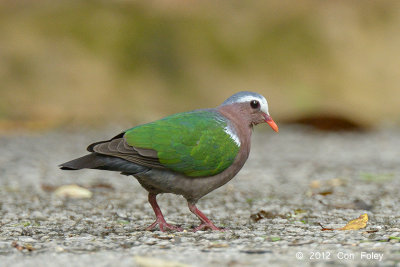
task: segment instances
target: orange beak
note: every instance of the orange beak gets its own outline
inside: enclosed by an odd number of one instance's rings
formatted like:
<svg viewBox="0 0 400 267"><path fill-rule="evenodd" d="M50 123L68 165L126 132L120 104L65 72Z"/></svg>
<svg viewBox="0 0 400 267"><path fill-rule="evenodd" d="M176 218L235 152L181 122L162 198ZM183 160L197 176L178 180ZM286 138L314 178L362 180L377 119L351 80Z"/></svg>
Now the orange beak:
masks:
<svg viewBox="0 0 400 267"><path fill-rule="evenodd" d="M264 114L265 121L275 132L279 132L279 129L277 125L269 115Z"/></svg>

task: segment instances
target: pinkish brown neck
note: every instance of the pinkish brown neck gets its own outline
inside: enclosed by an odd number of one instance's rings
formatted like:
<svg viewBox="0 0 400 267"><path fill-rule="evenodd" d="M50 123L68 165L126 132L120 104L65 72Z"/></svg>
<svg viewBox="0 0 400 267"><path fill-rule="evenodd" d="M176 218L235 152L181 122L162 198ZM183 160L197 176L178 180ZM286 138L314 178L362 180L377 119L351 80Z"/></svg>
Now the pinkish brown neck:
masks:
<svg viewBox="0 0 400 267"><path fill-rule="evenodd" d="M252 130L252 125L248 117L242 114L246 114L240 111L240 105L224 105L226 106L221 106L216 109L224 116L230 120L235 128L237 134L241 143L241 145L239 153L242 153L246 155L246 160L250 150L250 145Z"/></svg>

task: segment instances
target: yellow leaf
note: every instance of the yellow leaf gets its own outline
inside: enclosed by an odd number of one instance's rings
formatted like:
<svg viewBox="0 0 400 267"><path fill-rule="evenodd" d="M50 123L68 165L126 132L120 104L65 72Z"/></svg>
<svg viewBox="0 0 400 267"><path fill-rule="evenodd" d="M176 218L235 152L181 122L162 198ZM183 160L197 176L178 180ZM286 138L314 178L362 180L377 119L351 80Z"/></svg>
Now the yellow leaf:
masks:
<svg viewBox="0 0 400 267"><path fill-rule="evenodd" d="M91 198L92 196L92 192L85 188L81 187L77 185L71 184L73 185L67 185L61 186L55 190L54 194L59 197L73 198L77 199L82 198Z"/></svg>
<svg viewBox="0 0 400 267"><path fill-rule="evenodd" d="M366 214L362 214L364 215L360 215L359 218L349 221L346 226L343 227L338 229L339 230L358 230L366 227L368 220L368 215Z"/></svg>
<svg viewBox="0 0 400 267"><path fill-rule="evenodd" d="M164 260L155 258L153 257L135 256L134 258L137 264L138 265L142 267L190 267L190 265L187 265L179 262L169 261Z"/></svg>
<svg viewBox="0 0 400 267"><path fill-rule="evenodd" d="M310 186L311 188L316 189L321 187L321 181L317 180L313 180L312 182L311 180Z"/></svg>

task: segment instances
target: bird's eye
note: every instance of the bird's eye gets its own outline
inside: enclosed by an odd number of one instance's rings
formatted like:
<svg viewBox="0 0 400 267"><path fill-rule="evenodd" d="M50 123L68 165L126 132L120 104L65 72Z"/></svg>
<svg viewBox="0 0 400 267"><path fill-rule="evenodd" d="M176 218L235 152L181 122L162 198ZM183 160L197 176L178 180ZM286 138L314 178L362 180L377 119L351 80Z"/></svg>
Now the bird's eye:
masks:
<svg viewBox="0 0 400 267"><path fill-rule="evenodd" d="M254 109L258 109L260 107L260 103L256 100L252 100L250 103L251 107Z"/></svg>

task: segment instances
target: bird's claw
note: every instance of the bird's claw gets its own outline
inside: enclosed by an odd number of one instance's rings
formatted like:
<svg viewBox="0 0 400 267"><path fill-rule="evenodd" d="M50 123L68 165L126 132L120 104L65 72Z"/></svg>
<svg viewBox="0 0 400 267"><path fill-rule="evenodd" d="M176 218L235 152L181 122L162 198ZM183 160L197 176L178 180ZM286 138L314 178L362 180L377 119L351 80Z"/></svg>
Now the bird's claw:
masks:
<svg viewBox="0 0 400 267"><path fill-rule="evenodd" d="M156 221L146 228L146 232L147 231L153 230L158 224L160 231L164 232L167 230L178 231L182 231L184 230L180 227L169 224L164 220L158 219Z"/></svg>

